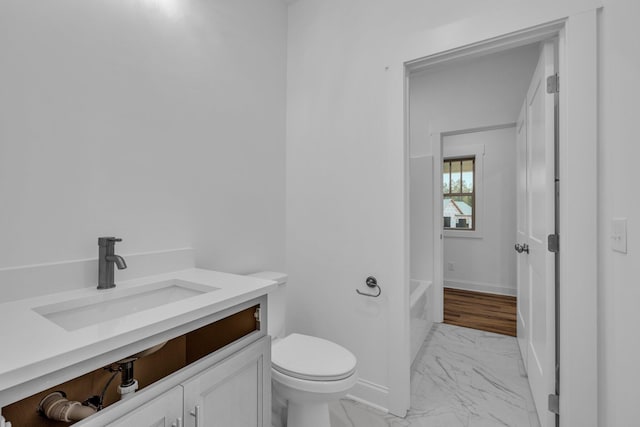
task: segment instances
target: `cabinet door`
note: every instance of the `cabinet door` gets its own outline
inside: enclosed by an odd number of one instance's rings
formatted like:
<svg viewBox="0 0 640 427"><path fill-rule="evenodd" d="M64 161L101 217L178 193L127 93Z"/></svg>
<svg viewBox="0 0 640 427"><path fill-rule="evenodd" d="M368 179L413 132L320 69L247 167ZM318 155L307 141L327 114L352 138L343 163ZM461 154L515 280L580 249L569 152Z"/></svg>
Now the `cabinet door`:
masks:
<svg viewBox="0 0 640 427"><path fill-rule="evenodd" d="M208 369L184 383L184 427L270 427L270 339L265 337Z"/></svg>
<svg viewBox="0 0 640 427"><path fill-rule="evenodd" d="M124 416L113 422L107 425L107 427L182 427L183 403L183 390L181 386L176 386L165 393L150 401Z"/></svg>

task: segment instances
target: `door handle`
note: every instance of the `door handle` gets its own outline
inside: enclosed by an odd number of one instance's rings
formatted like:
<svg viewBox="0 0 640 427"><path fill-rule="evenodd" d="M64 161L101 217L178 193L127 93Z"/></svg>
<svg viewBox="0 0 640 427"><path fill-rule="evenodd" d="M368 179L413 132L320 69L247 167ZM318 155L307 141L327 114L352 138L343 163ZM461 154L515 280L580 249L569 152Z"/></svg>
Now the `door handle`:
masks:
<svg viewBox="0 0 640 427"><path fill-rule="evenodd" d="M196 405L193 411L190 411L190 415L194 417L195 419L195 427L201 427L200 424L200 406L198 405Z"/></svg>
<svg viewBox="0 0 640 427"><path fill-rule="evenodd" d="M174 423L172 423L171 427L183 427L182 418L180 417L178 417Z"/></svg>

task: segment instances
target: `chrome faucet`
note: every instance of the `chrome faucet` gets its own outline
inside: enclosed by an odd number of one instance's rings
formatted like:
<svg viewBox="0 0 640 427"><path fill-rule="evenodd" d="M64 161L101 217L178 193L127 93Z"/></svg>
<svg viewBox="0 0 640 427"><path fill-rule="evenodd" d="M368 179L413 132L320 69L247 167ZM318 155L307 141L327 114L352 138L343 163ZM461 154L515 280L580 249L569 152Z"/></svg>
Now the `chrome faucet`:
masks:
<svg viewBox="0 0 640 427"><path fill-rule="evenodd" d="M114 254L115 243L123 240L121 238L109 237L99 237L98 240L99 249L98 268L99 279L97 289L107 289L115 287L114 278L114 264L119 270L127 268L125 260L121 256Z"/></svg>

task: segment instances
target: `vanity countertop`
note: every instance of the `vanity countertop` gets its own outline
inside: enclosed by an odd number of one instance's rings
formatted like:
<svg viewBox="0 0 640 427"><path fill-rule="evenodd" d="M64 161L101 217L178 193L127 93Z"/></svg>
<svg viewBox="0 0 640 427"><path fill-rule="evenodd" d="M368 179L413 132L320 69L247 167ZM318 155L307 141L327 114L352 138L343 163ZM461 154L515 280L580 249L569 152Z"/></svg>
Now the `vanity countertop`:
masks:
<svg viewBox="0 0 640 427"><path fill-rule="evenodd" d="M264 295L276 287L276 282L258 278L194 268L119 282L116 288L105 290L86 288L47 295L0 304L0 392L98 356L114 349L125 347L154 335L162 333ZM218 288L213 291L129 314L124 315L72 330L67 330L38 313L35 308L91 297L130 290L138 287L171 280L190 282L203 287ZM56 384L43 384L43 388L50 387Z"/></svg>

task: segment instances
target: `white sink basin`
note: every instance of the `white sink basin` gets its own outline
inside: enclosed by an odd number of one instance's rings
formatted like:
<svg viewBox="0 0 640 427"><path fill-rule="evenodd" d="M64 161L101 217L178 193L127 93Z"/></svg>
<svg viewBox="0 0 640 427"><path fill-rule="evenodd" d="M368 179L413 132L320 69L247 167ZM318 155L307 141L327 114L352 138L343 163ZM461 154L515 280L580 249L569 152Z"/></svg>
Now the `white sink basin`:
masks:
<svg viewBox="0 0 640 427"><path fill-rule="evenodd" d="M68 331L72 331L92 325L120 318L120 317L172 303L219 289L214 287L175 279L128 288L115 288L107 290L96 290L96 294L92 296L33 308L34 311Z"/></svg>

